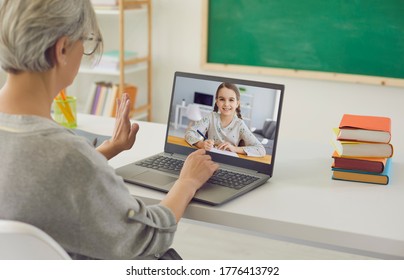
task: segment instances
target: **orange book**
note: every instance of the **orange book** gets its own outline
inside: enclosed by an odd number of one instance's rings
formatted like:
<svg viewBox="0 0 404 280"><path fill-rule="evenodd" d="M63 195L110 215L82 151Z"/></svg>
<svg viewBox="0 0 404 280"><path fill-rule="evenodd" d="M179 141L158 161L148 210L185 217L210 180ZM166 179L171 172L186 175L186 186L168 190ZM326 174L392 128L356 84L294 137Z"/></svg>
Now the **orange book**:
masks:
<svg viewBox="0 0 404 280"><path fill-rule="evenodd" d="M123 92L128 94L130 101L130 109L131 107L130 113L131 111L130 115L133 115L134 110L136 101L137 93L137 87L133 85L125 85L124 91ZM114 104L113 108L111 112L111 116L114 117L116 116L116 102L114 102ZM120 93L119 96L120 98Z"/></svg>
<svg viewBox="0 0 404 280"><path fill-rule="evenodd" d="M356 141L367 142L389 143L391 139L391 119L387 117L344 114L341 120L339 127L339 133L337 137L338 140Z"/></svg>

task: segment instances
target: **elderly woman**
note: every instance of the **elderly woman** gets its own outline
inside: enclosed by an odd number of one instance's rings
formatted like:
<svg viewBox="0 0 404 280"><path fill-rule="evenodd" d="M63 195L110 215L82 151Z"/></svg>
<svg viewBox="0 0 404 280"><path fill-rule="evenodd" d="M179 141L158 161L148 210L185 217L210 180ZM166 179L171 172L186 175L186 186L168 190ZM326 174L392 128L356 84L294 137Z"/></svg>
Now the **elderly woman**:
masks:
<svg viewBox="0 0 404 280"><path fill-rule="evenodd" d="M58 92L71 84L77 73L84 53L96 62L102 49L102 38L90 0L4 0L0 10L0 65L7 73L7 80L0 92L0 219L9 219L23 221L39 227L50 235L75 257L107 259L149 258L168 249L172 242L177 223L195 193L218 167L202 149L188 156L178 180L173 188L158 205L147 206L130 195L122 180L107 163L108 159L133 146L139 126L129 121L129 99L125 94L118 103L116 124L112 138L104 143L96 150L84 139L55 123L51 117L51 104Z"/></svg>

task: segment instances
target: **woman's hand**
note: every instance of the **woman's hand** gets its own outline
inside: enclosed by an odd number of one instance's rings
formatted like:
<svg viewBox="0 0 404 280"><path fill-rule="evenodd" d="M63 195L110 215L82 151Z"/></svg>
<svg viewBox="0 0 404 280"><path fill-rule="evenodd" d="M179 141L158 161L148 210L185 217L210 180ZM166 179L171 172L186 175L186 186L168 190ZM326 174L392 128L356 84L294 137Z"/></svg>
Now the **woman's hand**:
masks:
<svg viewBox="0 0 404 280"><path fill-rule="evenodd" d="M187 206L195 194L195 193L213 174L219 167L218 163L214 163L209 155L206 155L206 151L202 149L198 149L189 155L185 161L178 180L175 183L166 196L161 202L161 204L171 209L176 218L177 222L181 219Z"/></svg>
<svg viewBox="0 0 404 280"><path fill-rule="evenodd" d="M195 191L201 187L213 174L217 170L219 166L217 163L213 162L210 155L206 155L206 150L200 149L193 152L189 155L185 161L179 176L179 181L192 181L193 183L189 188L195 188Z"/></svg>
<svg viewBox="0 0 404 280"><path fill-rule="evenodd" d="M125 150L131 149L136 139L136 135L139 129L139 125L135 123L131 124L129 116L130 110L130 101L128 95L124 93L121 99L117 99L116 120L114 129L112 137L99 146L97 150L103 154L108 160Z"/></svg>

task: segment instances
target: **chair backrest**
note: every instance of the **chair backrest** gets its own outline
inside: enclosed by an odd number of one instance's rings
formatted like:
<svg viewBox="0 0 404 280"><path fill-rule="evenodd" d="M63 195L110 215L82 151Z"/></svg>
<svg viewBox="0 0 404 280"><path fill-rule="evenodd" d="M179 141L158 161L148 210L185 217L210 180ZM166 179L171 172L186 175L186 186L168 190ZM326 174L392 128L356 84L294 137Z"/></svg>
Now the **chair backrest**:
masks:
<svg viewBox="0 0 404 280"><path fill-rule="evenodd" d="M0 220L0 260L35 260L71 259L64 249L52 238L47 234L45 232L34 226L26 223L8 220Z"/></svg>

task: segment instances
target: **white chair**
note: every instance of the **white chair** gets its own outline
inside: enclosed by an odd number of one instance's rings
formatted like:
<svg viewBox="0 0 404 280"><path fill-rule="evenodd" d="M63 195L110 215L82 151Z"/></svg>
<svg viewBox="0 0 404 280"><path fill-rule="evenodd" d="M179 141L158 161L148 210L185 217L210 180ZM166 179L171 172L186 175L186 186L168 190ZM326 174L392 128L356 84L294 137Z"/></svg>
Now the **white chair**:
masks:
<svg viewBox="0 0 404 280"><path fill-rule="evenodd" d="M187 107L186 115L187 117L190 121L188 125L188 129L196 122L202 119L202 115L198 104L189 104Z"/></svg>
<svg viewBox="0 0 404 280"><path fill-rule="evenodd" d="M47 234L45 232L34 226L26 223L8 220L0 220L0 260L40 260L71 259L64 249L52 238Z"/></svg>

